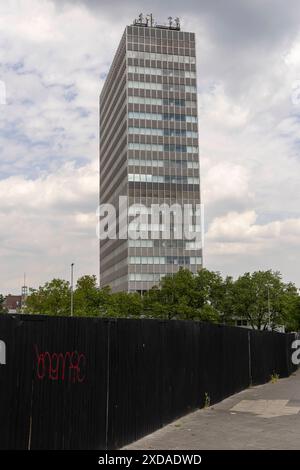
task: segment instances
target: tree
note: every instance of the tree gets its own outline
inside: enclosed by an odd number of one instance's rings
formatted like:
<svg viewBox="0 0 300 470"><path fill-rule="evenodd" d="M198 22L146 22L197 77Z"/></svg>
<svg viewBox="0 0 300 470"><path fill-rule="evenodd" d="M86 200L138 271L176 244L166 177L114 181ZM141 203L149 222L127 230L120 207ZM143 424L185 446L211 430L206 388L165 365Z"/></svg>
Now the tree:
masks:
<svg viewBox="0 0 300 470"><path fill-rule="evenodd" d="M138 318L141 316L143 309L143 302L140 294L136 293L119 292L111 294L111 300L109 312L110 316L118 317L131 318Z"/></svg>
<svg viewBox="0 0 300 470"><path fill-rule="evenodd" d="M175 318L193 318L192 298L193 280L193 274L188 270L181 268L176 274L165 276L160 282L159 288L153 288L145 295L144 304L144 311L147 316L157 317L170 319Z"/></svg>
<svg viewBox="0 0 300 470"><path fill-rule="evenodd" d="M38 290L31 289L30 294L26 300L26 305L25 309L26 313L51 315L56 316L70 316L71 294L69 282L59 279L54 279L43 286L40 286ZM74 316L107 316L111 308L111 292L109 287L102 289L98 288L96 282L96 276L90 276L86 275L78 279L74 293Z"/></svg>
<svg viewBox="0 0 300 470"><path fill-rule="evenodd" d="M293 284L283 284L280 272L267 271L258 271L251 274L246 273L238 278L234 285L233 306L233 311L237 318L245 318L253 328L261 329L274 328L279 325L284 325L288 322L291 322L291 318L295 315L295 311L296 297L298 297L297 290Z"/></svg>
<svg viewBox="0 0 300 470"><path fill-rule="evenodd" d="M4 305L5 299L5 298L1 293L0 296L0 314L4 314L7 313L7 310Z"/></svg>
<svg viewBox="0 0 300 470"><path fill-rule="evenodd" d="M287 283L284 288L284 292L281 298L281 304L282 316L283 316L286 328L289 331L299 331L300 327L300 299L298 290L293 283Z"/></svg>
<svg viewBox="0 0 300 470"><path fill-rule="evenodd" d="M74 315L79 316L107 316L110 310L111 306L111 291L109 287L100 290L97 286L97 282L95 274L91 276L85 275L78 279L75 290L74 295Z"/></svg>
<svg viewBox="0 0 300 470"><path fill-rule="evenodd" d="M144 310L147 315L171 319L191 319L216 322L220 320L220 314L218 302L224 294L223 282L219 273L214 273L204 269L195 275L186 269L180 268L178 272L172 275L165 276L160 283L159 289L155 288L151 289L145 297L144 304Z"/></svg>
<svg viewBox="0 0 300 470"><path fill-rule="evenodd" d="M226 294L229 288L231 278L227 278L225 283L219 272L210 271L206 269L200 269L195 277L195 296L194 305L200 313L201 320L210 321L220 321L225 315L225 306Z"/></svg>
<svg viewBox="0 0 300 470"><path fill-rule="evenodd" d="M285 325L288 330L298 330L300 326L300 298L297 288L291 283L283 283L280 273L271 271L259 271L242 275L235 281L229 276L223 279L221 273L202 269L195 274L181 267L177 273L163 277L158 285L151 289L142 296L137 293L118 292L112 293L110 287L98 289L96 276L82 276L77 282L74 292L74 316L141 318L150 318L196 320L211 322L235 323L236 319L246 319L253 328L261 329L274 328L279 325ZM54 279L35 290L31 290L26 302L26 313L70 316L70 286L68 282L60 279ZM3 302L0 295L0 314Z"/></svg>
<svg viewBox="0 0 300 470"><path fill-rule="evenodd" d="M30 294L26 299L25 310L26 313L35 314L40 314L58 316L66 316L70 315L70 285L68 281L58 279L54 279L51 281L46 283L37 290L31 289Z"/></svg>

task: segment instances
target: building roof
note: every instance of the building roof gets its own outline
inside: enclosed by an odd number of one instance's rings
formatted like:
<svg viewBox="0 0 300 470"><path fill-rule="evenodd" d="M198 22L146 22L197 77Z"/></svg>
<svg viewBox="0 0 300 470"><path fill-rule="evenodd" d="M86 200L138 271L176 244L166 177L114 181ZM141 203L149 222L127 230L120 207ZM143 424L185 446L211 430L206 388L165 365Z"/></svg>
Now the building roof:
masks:
<svg viewBox="0 0 300 470"><path fill-rule="evenodd" d="M20 295L7 295L4 301L4 307L8 309L9 310L16 310L21 307L22 301L22 296Z"/></svg>

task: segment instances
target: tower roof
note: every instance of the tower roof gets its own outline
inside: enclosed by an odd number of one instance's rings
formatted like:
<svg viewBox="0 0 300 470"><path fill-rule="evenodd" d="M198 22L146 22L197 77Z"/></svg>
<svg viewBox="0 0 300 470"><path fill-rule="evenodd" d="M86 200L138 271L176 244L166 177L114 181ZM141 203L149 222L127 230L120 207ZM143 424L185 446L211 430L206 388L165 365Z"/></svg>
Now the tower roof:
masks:
<svg viewBox="0 0 300 470"><path fill-rule="evenodd" d="M172 16L168 17L168 25L162 24L155 22L152 13L147 15L143 15L142 12L138 17L138 18L134 20L132 25L135 26L146 27L150 27L162 29L175 30L180 31L180 19L177 17L173 18Z"/></svg>

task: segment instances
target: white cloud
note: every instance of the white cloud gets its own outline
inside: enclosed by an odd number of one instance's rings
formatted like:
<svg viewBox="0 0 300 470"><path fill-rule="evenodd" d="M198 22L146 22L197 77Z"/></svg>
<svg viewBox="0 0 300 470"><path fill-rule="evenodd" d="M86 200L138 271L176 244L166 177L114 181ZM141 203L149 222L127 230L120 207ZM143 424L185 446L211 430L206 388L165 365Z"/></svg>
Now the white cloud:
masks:
<svg viewBox="0 0 300 470"><path fill-rule="evenodd" d="M300 217L296 219L276 220L265 224L257 222L258 217L254 209L240 213L236 212L230 212L225 215L215 218L209 226L206 235L206 256L210 258L215 268L219 265L221 259L228 268L230 274L239 274L238 265L231 261L238 259L240 266L244 266L244 271L248 271L252 269L279 269L279 264L286 269L286 265L292 261L295 257L300 248ZM296 273L297 267L290 265L290 272Z"/></svg>
<svg viewBox="0 0 300 470"><path fill-rule="evenodd" d="M221 241L231 243L235 242L240 243L242 242L253 243L255 247L257 242L262 243L268 243L272 240L277 239L280 237L283 225L287 222L281 222L277 221L262 225L256 224L257 214L253 210L242 213L230 212L224 216L215 218L208 229L207 238L213 241ZM295 227L290 223L293 221L289 221L291 228L297 228L297 223Z"/></svg>
<svg viewBox="0 0 300 470"><path fill-rule="evenodd" d="M251 198L251 193L249 187L249 176L245 167L229 162L222 162L214 164L211 163L208 158L203 157L201 163L201 167L203 170L204 175L202 181L203 189L202 194L204 203L210 205L218 201L239 200L242 198Z"/></svg>
<svg viewBox="0 0 300 470"><path fill-rule="evenodd" d="M86 273L95 274L98 269L98 243L96 237L96 204L98 192L96 165L91 165L78 169L68 163L58 171L33 181L16 176L0 181L0 198L1 202L0 213L0 255L2 263L1 276L1 288L7 290L13 288L14 284L21 281L23 271L26 271L30 283L35 285L55 276L68 276L68 268L71 261L76 263L77 275ZM6 276L10 271L12 276Z"/></svg>

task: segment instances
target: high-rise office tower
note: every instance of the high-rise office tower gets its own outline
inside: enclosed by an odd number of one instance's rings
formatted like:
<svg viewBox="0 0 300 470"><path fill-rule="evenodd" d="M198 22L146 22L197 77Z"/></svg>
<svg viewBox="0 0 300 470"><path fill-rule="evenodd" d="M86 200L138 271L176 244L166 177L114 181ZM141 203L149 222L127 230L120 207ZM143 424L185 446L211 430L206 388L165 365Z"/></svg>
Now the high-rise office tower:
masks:
<svg viewBox="0 0 300 470"><path fill-rule="evenodd" d="M189 204L194 208L200 201L196 71L195 33L181 31L178 18L167 26L154 24L151 16L145 19L140 15L139 19L126 28L114 58L100 97L100 204L110 203L116 208L117 220L116 231L124 220L128 207L134 204L142 204L148 207L154 204L180 205ZM108 239L100 241L100 287L110 285L114 291L145 291L158 283L163 275L176 273L181 265L195 272L202 266L202 251L198 242L174 238L174 220L169 239L150 235L149 239ZM120 196L129 198L122 209L118 209ZM162 219L154 230L161 230Z"/></svg>

